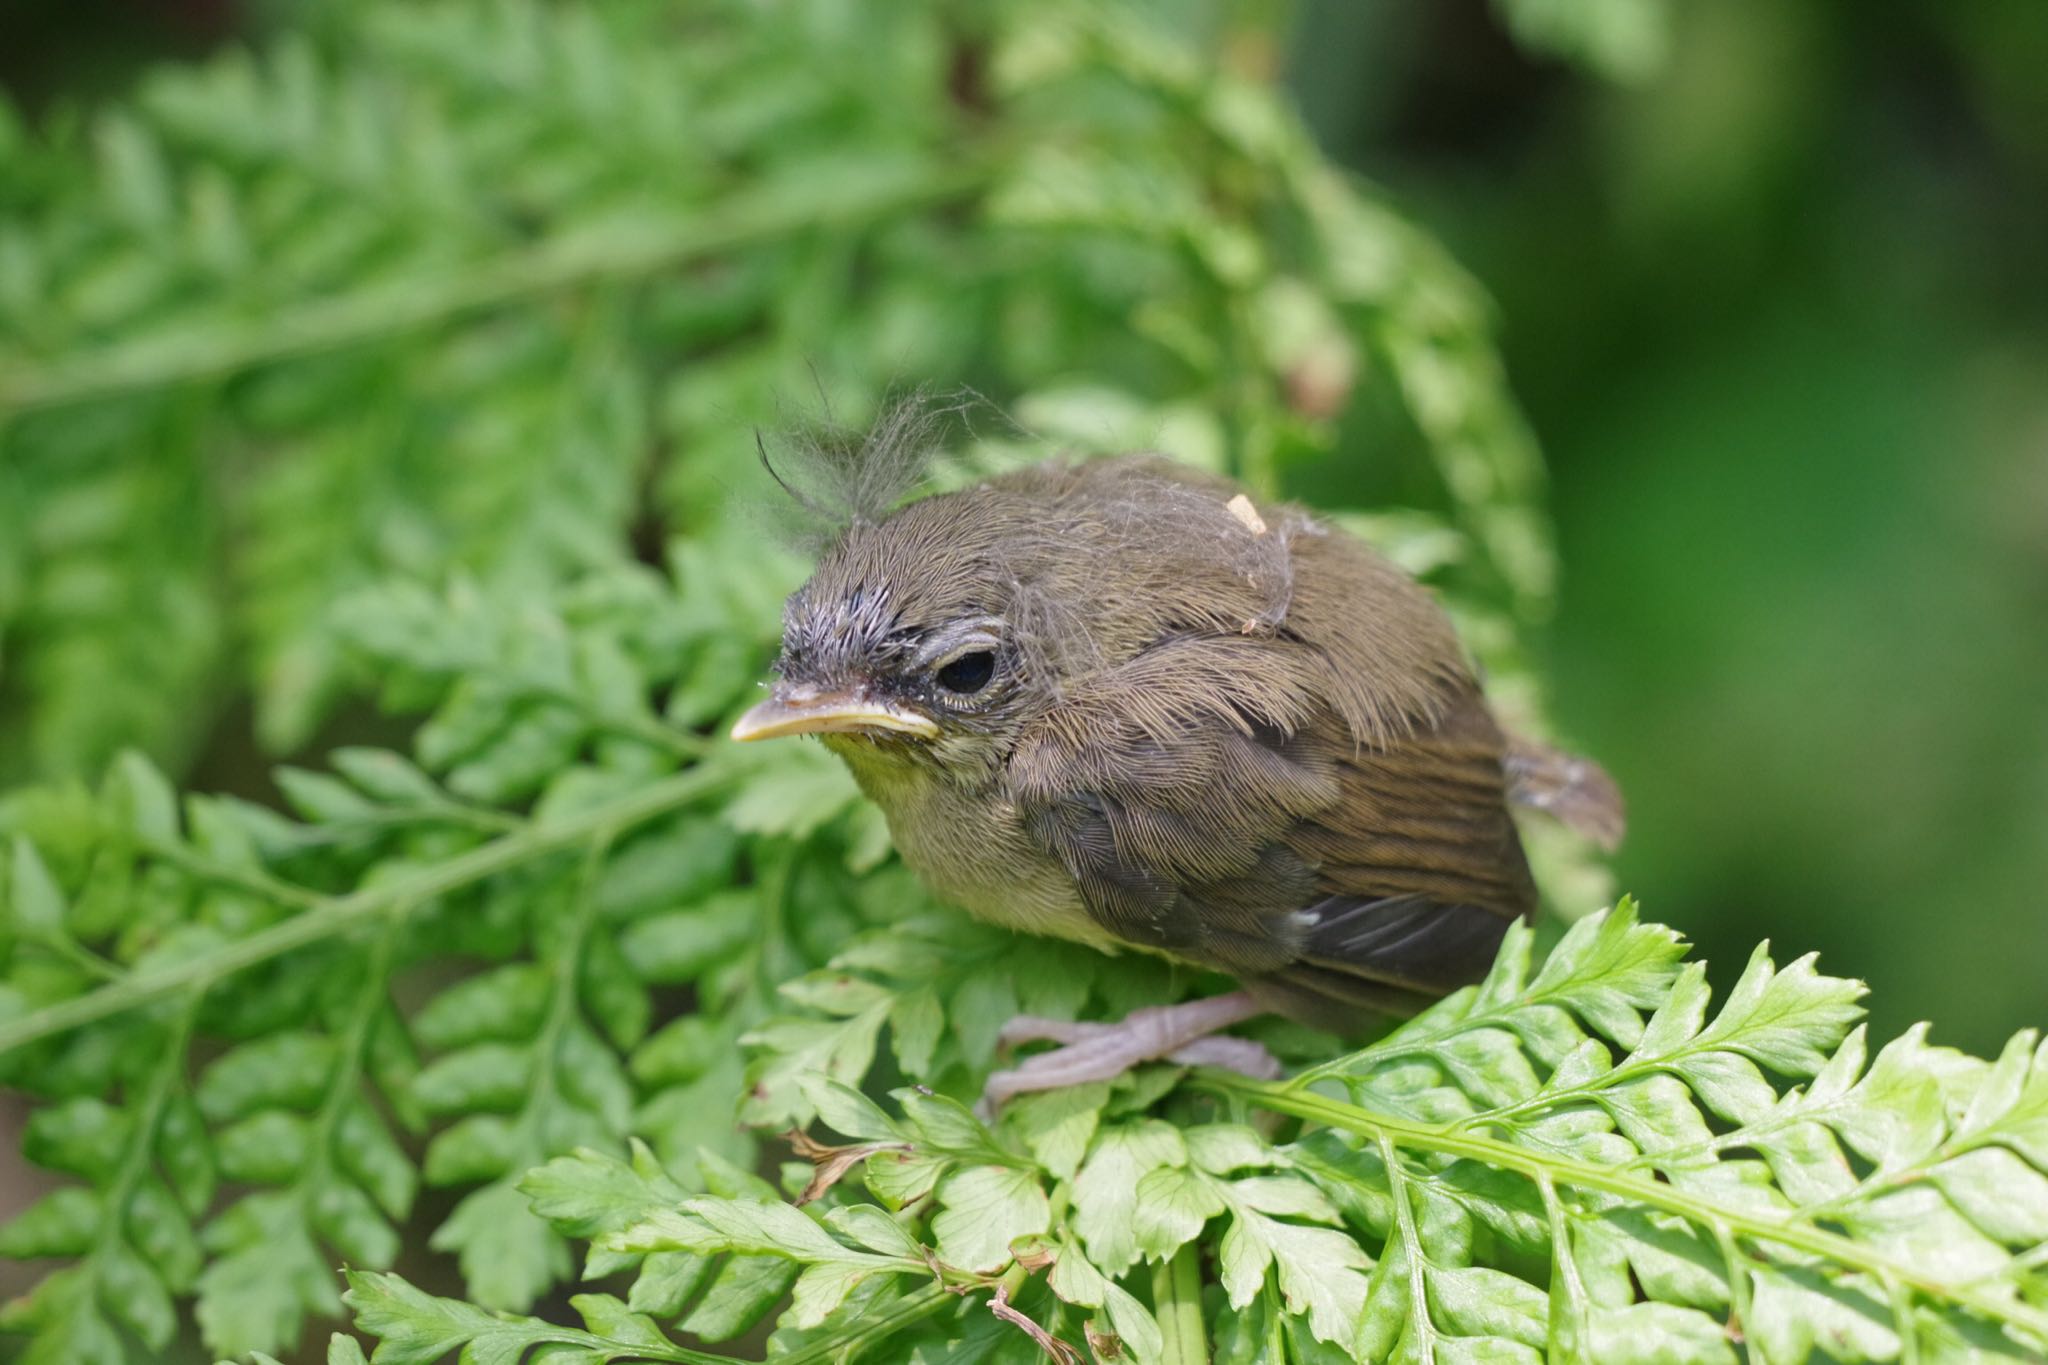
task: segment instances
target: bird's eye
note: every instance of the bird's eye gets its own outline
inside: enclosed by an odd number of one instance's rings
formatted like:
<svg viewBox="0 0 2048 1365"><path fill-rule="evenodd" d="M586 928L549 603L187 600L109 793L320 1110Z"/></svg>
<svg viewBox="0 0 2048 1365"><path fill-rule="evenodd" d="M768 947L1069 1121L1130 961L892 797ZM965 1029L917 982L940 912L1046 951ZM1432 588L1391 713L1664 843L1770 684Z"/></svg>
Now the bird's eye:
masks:
<svg viewBox="0 0 2048 1365"><path fill-rule="evenodd" d="M979 692L988 685L994 675L996 659L993 651L978 650L955 657L936 671L936 679L940 686L953 693L965 695Z"/></svg>

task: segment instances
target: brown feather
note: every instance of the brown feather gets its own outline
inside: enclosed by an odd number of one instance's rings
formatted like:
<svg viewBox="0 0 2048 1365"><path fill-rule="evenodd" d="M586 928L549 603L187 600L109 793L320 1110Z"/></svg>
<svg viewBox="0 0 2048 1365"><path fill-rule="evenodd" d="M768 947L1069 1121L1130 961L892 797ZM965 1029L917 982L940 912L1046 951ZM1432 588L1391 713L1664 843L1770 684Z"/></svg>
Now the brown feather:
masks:
<svg viewBox="0 0 2048 1365"><path fill-rule="evenodd" d="M1510 920L1533 909L1535 892L1509 810L1508 744L1486 708L1449 622L1427 592L1357 540L1324 528L1295 507L1234 505L1232 485L1139 455L1089 464L1042 466L851 525L789 607L782 670L810 686L853 691L931 713L942 734L933 742L842 734L827 737L888 815L904 857L941 892L999 921L1101 943L1136 946L1227 971L1288 1011L1329 1022L1365 1008L1410 1008L1484 972ZM987 692L959 699L934 688L924 663L959 629L999 638L1002 664Z"/></svg>
<svg viewBox="0 0 2048 1365"><path fill-rule="evenodd" d="M1602 767L1591 760L1521 737L1511 738L1504 760L1512 802L1547 814L1610 853L1618 849L1626 830L1625 804L1618 785Z"/></svg>

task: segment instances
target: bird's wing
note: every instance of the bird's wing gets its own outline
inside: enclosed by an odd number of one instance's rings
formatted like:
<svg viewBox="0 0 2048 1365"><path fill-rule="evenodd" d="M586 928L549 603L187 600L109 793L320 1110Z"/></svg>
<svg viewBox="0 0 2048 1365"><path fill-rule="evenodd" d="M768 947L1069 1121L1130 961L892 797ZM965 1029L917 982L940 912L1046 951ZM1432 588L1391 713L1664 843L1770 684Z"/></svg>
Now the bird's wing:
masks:
<svg viewBox="0 0 2048 1365"><path fill-rule="evenodd" d="M1089 913L1116 938L1234 974L1291 1013L1330 1021L1369 1007L1408 1010L1483 973L1510 919L1531 907L1529 877L1507 808L1499 735L1476 693L1465 688L1401 733L1363 743L1326 702L1329 662L1317 651L1269 639L1195 635L1165 642L1082 682L1024 736L1011 757L1011 785L1026 828L1073 876Z"/></svg>

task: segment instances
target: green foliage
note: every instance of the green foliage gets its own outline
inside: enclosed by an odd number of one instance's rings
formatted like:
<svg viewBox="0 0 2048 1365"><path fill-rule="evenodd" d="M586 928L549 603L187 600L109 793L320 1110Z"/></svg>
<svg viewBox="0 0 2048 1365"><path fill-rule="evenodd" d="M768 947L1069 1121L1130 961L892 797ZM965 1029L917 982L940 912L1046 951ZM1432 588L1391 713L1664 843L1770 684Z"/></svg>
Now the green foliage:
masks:
<svg viewBox="0 0 2048 1365"><path fill-rule="evenodd" d="M150 77L124 107L9 148L25 171L0 201L0 755L54 780L0 797L0 1079L34 1099L23 1151L63 1180L0 1232L0 1253L56 1267L0 1324L33 1365L284 1355L346 1316L328 1362L723 1361L765 1331L778 1361L1277 1360L2029 1358L2048 1348L2048 1068L2030 1035L1988 1064L1906 1037L1868 1058L1851 985L1758 957L1717 1014L1675 938L1622 907L1574 926L1539 971L1519 931L1487 980L1359 1051L1278 1023L1261 1035L1298 1073L1280 1085L1162 1066L973 1115L1007 1014L1102 1017L1209 988L1179 971L969 925L930 903L839 766L802 745L738 752L718 739L768 662L781 599L802 571L730 510L758 422L813 372L841 420L862 421L898 376L992 393L1017 424L982 421L947 478L1044 450L1156 443L1272 490L1310 481L1312 455L1362 448L1421 508L1334 513L1441 587L1510 710L1540 712L1516 632L1546 608L1550 570L1533 449L1501 384L1480 299L1435 245L1325 166L1243 56L1242 32L1198 6L995 5L557 6L436 2L326 7L264 49ZM178 793L155 760L125 751L95 788L76 779L128 743L168 760L243 686L272 745L298 745L339 698L365 693L419 722L408 751L348 746L276 778L281 805ZM1608 65L1641 7L1514 5L1519 26ZM1596 904L1582 849L1541 849L1553 900ZM458 1298L404 1279L437 1256Z"/></svg>
<svg viewBox="0 0 2048 1365"><path fill-rule="evenodd" d="M1662 67L1670 39L1667 0L1494 0L1517 39L1529 47L1580 63L1609 77L1638 81Z"/></svg>
<svg viewBox="0 0 2048 1365"><path fill-rule="evenodd" d="M611 562L623 532L654 519L703 530L752 456L750 423L784 421L777 397L813 392L858 424L892 382L975 387L1044 436L1085 446L1162 441L1276 487L1288 468L1343 441L1433 449L1468 549L1456 571L1535 609L1549 589L1533 452L1501 385L1476 291L1429 241L1343 183L1262 81L1233 68L1234 29L1199 6L869 5L813 0L770 14L739 0L694 7L379 0L332 8L263 47L148 76L128 101L9 151L25 169L0 211L0 776L90 774L123 745L179 764L240 689L252 690L261 738L276 751L302 745L349 682L337 603L395 575L428 584L459 570L490 591L541 588Z"/></svg>
<svg viewBox="0 0 2048 1365"><path fill-rule="evenodd" d="M1623 906L1579 923L1533 974L1528 934L1517 931L1489 977L1366 1048L1277 1084L1175 1070L1023 1099L987 1127L957 1102L922 1086L893 1090L889 1104L813 1070L802 1083L804 1109L847 1144L797 1140L817 1167L799 1208L707 1153L684 1180L642 1145L627 1160L588 1150L541 1167L521 1187L558 1232L590 1243L589 1278L631 1277L628 1297L578 1297L584 1331L493 1318L382 1275L350 1277L358 1329L393 1346L389 1359L427 1362L458 1343L508 1352L560 1340L626 1360L705 1360L673 1342L662 1322L711 1339L779 1302L780 1359L1029 1360L1085 1345L1100 1359L1168 1360L1162 1323L1177 1305L1171 1267L1195 1257L1214 1281L1193 1303L1212 1320L1213 1359L1712 1361L2034 1359L2048 1344L2039 1249L2048 1235L2048 1052L2024 1034L1994 1063L1929 1046L1917 1030L1870 1058L1855 1019L1859 986L1757 955L1717 1013L1675 936ZM848 955L861 962L916 931L889 929Z"/></svg>
<svg viewBox="0 0 2048 1365"><path fill-rule="evenodd" d="M124 759L101 789L35 788L9 799L0 1052L9 1082L42 1098L24 1141L31 1159L73 1178L0 1232L7 1255L59 1257L60 1269L3 1317L35 1362L165 1359L183 1308L215 1352L288 1351L308 1323L348 1311L381 1360L720 1359L702 1349L769 1325L794 1359L1027 1360L1064 1349L1138 1361L1513 1358L1725 1360L2028 1358L2048 1343L2040 1247L2048 1241L2048 1061L2026 1035L1994 1064L1931 1046L1916 1031L1870 1058L1855 1020L1860 987L1758 955L1717 1013L1675 936L1620 909L1576 924L1538 971L1518 930L1490 977L1358 1052L1277 1024L1265 1038L1298 1072L1283 1085L1150 1066L1118 1082L1020 1098L990 1127L965 1108L995 1063L994 1028L1012 1010L1101 1018L1207 987L1159 964L1022 939L939 912L874 841L873 816L815 750L725 748L659 716L736 639L764 657L778 589L747 556L678 554L691 585L620 566L541 599L392 589L351 609L351 646L399 702L432 707L413 754L343 749L328 771L280 774L291 816L237 800L177 796L146 762ZM439 1298L390 1273L407 1246L442 1252L462 1275L463 1298ZM521 1315L580 1272L579 1326ZM753 1173L796 1125L779 1187ZM454 1201L435 1226L416 1215L423 1185Z"/></svg>
<svg viewBox="0 0 2048 1365"><path fill-rule="evenodd" d="M1214 1359L1562 1359L1646 1361L1977 1359L2035 1359L2048 1341L2038 1249L2048 1232L2043 1116L2048 1054L2026 1035L1991 1063L1903 1037L1871 1061L1853 1021L1859 986L1758 956L1712 1020L1699 974L1668 930L1637 923L1627 906L1577 925L1534 977L1526 932L1509 942L1489 979L1358 1052L1274 1086L1207 1074L1136 1079L1016 1102L991 1129L942 1094L900 1088L889 1107L813 1071L804 1100L849 1146L804 1145L819 1170L803 1210L709 1155L684 1182L642 1145L628 1159L582 1151L533 1172L521 1188L558 1232L591 1242L589 1277L632 1277L628 1300L597 1293L574 1300L587 1332L489 1316L380 1274L349 1277L357 1328L388 1343L394 1361L431 1361L461 1342L505 1352L564 1339L621 1359L715 1359L679 1348L661 1322L732 1328L778 1302L786 1359L832 1359L865 1348L885 1359L1035 1359L1049 1339L1087 1346L1104 1359L1161 1359L1172 1279L1132 1274L1198 1254L1213 1270ZM989 1333L986 1304L1017 1310L1029 1321ZM1288 1135L1257 1110L1314 1121Z"/></svg>
<svg viewBox="0 0 2048 1365"><path fill-rule="evenodd" d="M700 742L647 709L651 691L682 697L698 669L736 640L751 640L749 670L760 665L776 593L755 564L725 555L726 581L700 577L695 595L668 592L657 575L625 567L580 583L556 605L517 599L490 611L465 588L441 598L395 591L351 606L377 625L351 637L391 691L435 705L413 761L389 751L341 750L330 774L284 770L279 785L300 820L236 800L177 799L145 761L126 759L99 794L61 787L15 798L8 906L13 935L2 1022L8 1079L52 1099L30 1126L29 1156L92 1183L58 1191L7 1232L9 1254L78 1257L11 1315L35 1333L34 1360L122 1359L116 1328L161 1351L176 1323L170 1295L192 1294L205 1338L224 1349L274 1349L295 1339L304 1315L338 1311L332 1264L391 1265L420 1184L466 1191L429 1239L463 1266L471 1293L494 1307L523 1307L570 1269L564 1244L527 1214L514 1182L552 1154L639 1131L673 1154L709 1145L745 1160L752 1148L729 1117L740 1079L734 1041L779 981L871 913L860 888L828 885L853 832L845 798L807 813L804 849L716 820L736 773L681 764ZM808 914L785 933L760 933L765 898L786 897L801 854ZM692 987L701 1012L653 1031L653 991ZM402 972L418 1004L401 1015L393 991ZM195 1033L217 1041L193 1077ZM752 886L733 889L742 862L756 869ZM232 991L206 989L237 970ZM216 1201L216 1179L240 1194Z"/></svg>

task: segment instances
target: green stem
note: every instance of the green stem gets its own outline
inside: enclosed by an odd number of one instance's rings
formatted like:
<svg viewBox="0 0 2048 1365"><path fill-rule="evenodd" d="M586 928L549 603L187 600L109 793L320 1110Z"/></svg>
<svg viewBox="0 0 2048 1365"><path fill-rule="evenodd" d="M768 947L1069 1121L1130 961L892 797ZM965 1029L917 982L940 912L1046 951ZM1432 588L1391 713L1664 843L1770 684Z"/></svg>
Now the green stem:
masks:
<svg viewBox="0 0 2048 1365"><path fill-rule="evenodd" d="M96 1275L103 1257L117 1249L128 1234L131 1201L138 1187L152 1172L159 1130L173 1093L185 1079L188 1047L195 1025L201 997L196 993L182 1002L168 1036L162 1039L145 1089L132 1112L128 1144L100 1205L102 1212L92 1247L83 1259ZM159 1350L169 1343L160 1341L148 1343Z"/></svg>
<svg viewBox="0 0 2048 1365"><path fill-rule="evenodd" d="M43 946L75 967L87 977L105 981L119 980L123 973L118 965L85 947L61 931L39 940Z"/></svg>
<svg viewBox="0 0 2048 1365"><path fill-rule="evenodd" d="M550 964L552 981L547 1011L534 1043L535 1076L515 1125L525 1149L523 1158L513 1163L513 1170L538 1165L556 1155L542 1137L558 1094L563 1039L578 1013L578 990L585 949L596 914L596 883L611 836L608 830L597 835L587 849L576 886L573 907Z"/></svg>
<svg viewBox="0 0 2048 1365"><path fill-rule="evenodd" d="M174 867L194 879L236 889L299 910L317 909L330 899L318 892L258 870L220 862L172 838L137 837L136 846L150 857Z"/></svg>
<svg viewBox="0 0 2048 1365"><path fill-rule="evenodd" d="M131 975L89 993L34 1010L0 1026L0 1057L39 1039L92 1023L189 988L209 986L223 977L343 933L395 909L423 903L547 855L644 824L721 788L736 779L733 772L695 769L663 779L617 799L547 823L534 823L415 875L337 897L318 896L306 912L202 956Z"/></svg>
<svg viewBox="0 0 2048 1365"><path fill-rule="evenodd" d="M2001 1277L2016 1281L2044 1266L2048 1266L2048 1242L2018 1255L1993 1275L1980 1277L1987 1281Z"/></svg>
<svg viewBox="0 0 2048 1365"><path fill-rule="evenodd" d="M1209 1358L1202 1303L1198 1244L1191 1242L1183 1246L1173 1258L1154 1266L1152 1282L1155 1314L1164 1338L1162 1365L1208 1365Z"/></svg>
<svg viewBox="0 0 2048 1365"><path fill-rule="evenodd" d="M1915 1326L1910 1291L1889 1274L1880 1278L1893 1314L1896 1334L1900 1348L1899 1365L1920 1365L1919 1337Z"/></svg>
<svg viewBox="0 0 2048 1365"><path fill-rule="evenodd" d="M1421 1238L1416 1223L1404 1172L1394 1145L1387 1134L1377 1134L1378 1149L1388 1177L1389 1193L1394 1215L1394 1234L1404 1243L1409 1299L1409 1319L1418 1357L1425 1362L1435 1361L1435 1330L1429 1302L1427 1271Z"/></svg>
<svg viewBox="0 0 2048 1365"><path fill-rule="evenodd" d="M1598 1191L1650 1208L1676 1214L1705 1229L1725 1228L1734 1235L1802 1252L1964 1307L2048 1341L2048 1313L2001 1297L1972 1285L1946 1281L1926 1268L1901 1261L1864 1244L1811 1225L1801 1217L1776 1217L1761 1211L1721 1204L1664 1182L1444 1126L1385 1116L1315 1093L1220 1072L1198 1072L1195 1083L1216 1093L1239 1095L1258 1106L1370 1138L1384 1146L1465 1158L1536 1181Z"/></svg>
<svg viewBox="0 0 2048 1365"><path fill-rule="evenodd" d="M1743 1252L1733 1234L1725 1224L1718 1222L1710 1229L1725 1263L1730 1296L1730 1327L1737 1336L1747 1332L1753 1320L1751 1304L1749 1259Z"/></svg>
<svg viewBox="0 0 2048 1365"><path fill-rule="evenodd" d="M452 801L434 801L405 806L386 807L353 816L340 823L306 826L297 836L307 843L332 843L364 838L369 835L431 823L465 826L485 834L498 834L518 829L522 822L518 817L487 808L466 806Z"/></svg>
<svg viewBox="0 0 2048 1365"><path fill-rule="evenodd" d="M773 186L749 196L739 196L677 225L551 241L459 269L392 281L306 301L265 318L261 326L223 326L172 332L106 345L43 366L23 365L0 372L0 412L35 409L234 374L251 367L432 326L459 316L604 280L642 278L765 240L892 216L974 191L988 179L985 167L971 164L940 170L917 166L895 175L879 173L823 202Z"/></svg>
<svg viewBox="0 0 2048 1365"><path fill-rule="evenodd" d="M1587 1347L1587 1320L1590 1315L1590 1299L1578 1266L1569 1218L1552 1182L1547 1177L1536 1181L1548 1224L1552 1247L1552 1285L1553 1305L1561 1298L1564 1304L1562 1313L1553 1306L1550 1330L1552 1351L1560 1358L1571 1358L1573 1351L1583 1353Z"/></svg>
<svg viewBox="0 0 2048 1365"><path fill-rule="evenodd" d="M307 1146L308 1158L296 1181L296 1194L309 1224L318 1216L314 1205L330 1178L336 1159L335 1146L340 1123L349 1104L360 1099L359 1088L380 1009L388 1002L387 990L393 950L404 917L394 913L376 937L363 965L363 979L343 1029L337 1036L337 1058L326 1093L312 1123Z"/></svg>

